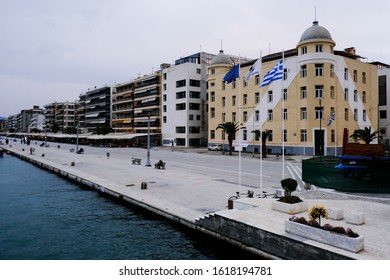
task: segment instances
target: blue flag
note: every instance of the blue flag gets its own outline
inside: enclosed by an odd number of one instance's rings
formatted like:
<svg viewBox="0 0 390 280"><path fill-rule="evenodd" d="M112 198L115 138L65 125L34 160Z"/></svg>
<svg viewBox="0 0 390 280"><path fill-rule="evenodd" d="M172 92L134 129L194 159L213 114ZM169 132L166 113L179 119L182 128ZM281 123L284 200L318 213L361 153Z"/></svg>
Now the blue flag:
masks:
<svg viewBox="0 0 390 280"><path fill-rule="evenodd" d="M227 73L223 79L226 83L231 83L234 79L239 78L240 73L239 75L240 64L237 64Z"/></svg>
<svg viewBox="0 0 390 280"><path fill-rule="evenodd" d="M261 85L262 86L266 86L268 85L272 82L283 78L283 60L280 60L278 64L270 71L264 76L264 79Z"/></svg>
<svg viewBox="0 0 390 280"><path fill-rule="evenodd" d="M335 114L334 110L331 114L330 118L328 122L327 126L329 126L335 118Z"/></svg>

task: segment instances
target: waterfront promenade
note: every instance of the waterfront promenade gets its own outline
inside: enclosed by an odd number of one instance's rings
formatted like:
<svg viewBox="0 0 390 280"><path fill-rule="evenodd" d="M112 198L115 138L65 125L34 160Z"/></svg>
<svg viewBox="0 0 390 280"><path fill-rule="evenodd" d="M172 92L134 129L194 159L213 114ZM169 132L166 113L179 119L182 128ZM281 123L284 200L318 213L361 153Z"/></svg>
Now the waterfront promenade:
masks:
<svg viewBox="0 0 390 280"><path fill-rule="evenodd" d="M311 206L320 204L326 207L335 207L342 208L344 212L352 210L365 213L365 223L359 226L347 224L344 219L339 221L329 220L329 224L350 227L365 238L365 246L364 250L356 254L289 234L284 231L284 221L289 219L290 215L272 210L271 205L272 199L244 198L234 201L243 205L249 205L244 209L227 210L228 198L237 192L244 193L249 189L245 186L240 187L216 175L212 170L201 172L183 168L178 164L167 161L165 171L153 168L154 163L159 159L164 160L164 152L179 153L190 162L193 155L190 151L185 152L165 150L161 148L152 151L152 167L146 167L146 150L128 148L116 149L84 147L85 153L80 155L70 151L70 146L62 144L59 149L56 144L50 143L51 147L46 148L35 145L28 146L11 141L12 146L1 146L5 149L41 164L46 168L50 167L54 171L81 183L88 185L106 193L122 198L127 201L192 228L197 229L195 221L204 218L211 214L215 214L269 231L275 234L293 239L309 245L325 249L353 259L390 259L390 238L389 234L390 224L388 217L390 213L390 195L371 195L367 194L353 195L318 189L311 191L302 190L297 194ZM131 163L131 156L142 158L142 163L138 165ZM263 188L269 192L275 187L266 184ZM140 189L143 182L147 183L146 189ZM307 217L307 212L296 215ZM30 147L35 148L34 152L30 155ZM211 157L222 156L219 154L205 156ZM244 248L251 249L249 244L245 244Z"/></svg>

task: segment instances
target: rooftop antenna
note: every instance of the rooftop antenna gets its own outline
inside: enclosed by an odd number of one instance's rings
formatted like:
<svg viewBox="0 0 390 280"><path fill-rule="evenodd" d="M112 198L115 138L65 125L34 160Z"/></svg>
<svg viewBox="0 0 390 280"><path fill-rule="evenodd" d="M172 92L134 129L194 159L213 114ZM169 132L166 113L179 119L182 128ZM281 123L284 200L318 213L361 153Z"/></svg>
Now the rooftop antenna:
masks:
<svg viewBox="0 0 390 280"><path fill-rule="evenodd" d="M221 37L221 48L219 49L223 50L222 39Z"/></svg>
<svg viewBox="0 0 390 280"><path fill-rule="evenodd" d="M317 21L316 16L316 5L315 8L315 21Z"/></svg>

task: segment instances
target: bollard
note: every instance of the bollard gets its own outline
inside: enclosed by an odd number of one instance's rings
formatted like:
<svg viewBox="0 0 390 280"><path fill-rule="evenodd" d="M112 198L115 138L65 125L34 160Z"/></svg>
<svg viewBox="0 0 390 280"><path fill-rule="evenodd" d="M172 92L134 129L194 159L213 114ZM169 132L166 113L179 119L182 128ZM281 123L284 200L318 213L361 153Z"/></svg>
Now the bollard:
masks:
<svg viewBox="0 0 390 280"><path fill-rule="evenodd" d="M233 209L233 200L229 198L228 201L228 208L229 210Z"/></svg>
<svg viewBox="0 0 390 280"><path fill-rule="evenodd" d="M75 162L71 162L71 166L75 166Z"/></svg>
<svg viewBox="0 0 390 280"><path fill-rule="evenodd" d="M111 153L107 152L107 160L110 156L110 154Z"/></svg>
<svg viewBox="0 0 390 280"><path fill-rule="evenodd" d="M141 189L147 189L147 182L141 182Z"/></svg>
<svg viewBox="0 0 390 280"><path fill-rule="evenodd" d="M44 157L45 155L46 154L42 153L41 157Z"/></svg>

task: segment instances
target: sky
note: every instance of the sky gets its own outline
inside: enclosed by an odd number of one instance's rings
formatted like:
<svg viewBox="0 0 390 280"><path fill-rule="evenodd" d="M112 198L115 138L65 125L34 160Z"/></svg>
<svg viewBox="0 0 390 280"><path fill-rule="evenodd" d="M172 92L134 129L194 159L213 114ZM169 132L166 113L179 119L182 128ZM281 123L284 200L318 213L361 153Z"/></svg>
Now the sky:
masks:
<svg viewBox="0 0 390 280"><path fill-rule="evenodd" d="M355 1L337 0L243 0L81 0L0 0L0 116L7 117L37 105L42 108L47 104L54 102L75 101L91 87L112 86L158 70L161 63L174 63L175 59L202 51L215 54L222 48L226 54L239 55L254 59L267 54L295 48L303 32L317 19L320 25L328 29L336 43L336 51L355 46L358 55L365 57L367 62L376 61L390 64L390 32L388 19L390 8L390 0Z"/></svg>

